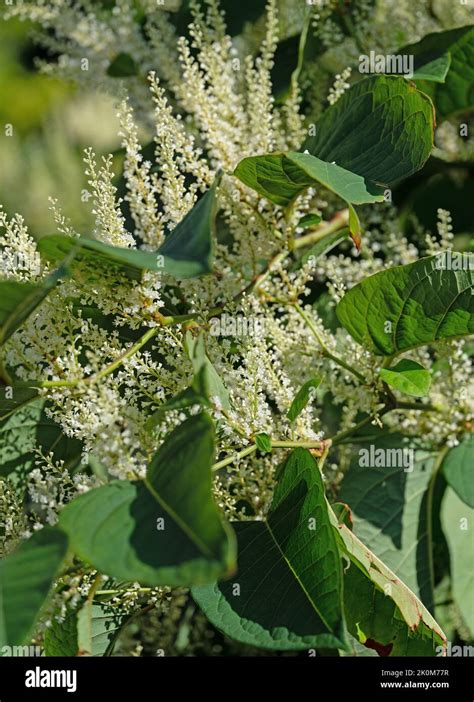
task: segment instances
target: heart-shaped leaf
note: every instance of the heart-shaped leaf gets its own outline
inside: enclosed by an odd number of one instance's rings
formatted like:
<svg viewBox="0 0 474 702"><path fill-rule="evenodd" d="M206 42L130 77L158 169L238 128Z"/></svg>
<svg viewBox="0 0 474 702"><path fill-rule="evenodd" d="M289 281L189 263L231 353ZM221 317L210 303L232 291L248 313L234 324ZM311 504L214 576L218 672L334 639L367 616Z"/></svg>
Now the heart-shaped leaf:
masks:
<svg viewBox="0 0 474 702"><path fill-rule="evenodd" d="M238 572L233 581L191 589L193 596L212 624L234 640L268 649L291 650L313 647L346 648L347 644L345 630L342 601L342 569L335 536L330 524L322 479L317 463L308 451L298 448L289 457L282 468L270 510L265 521L233 522L239 545Z"/></svg>
<svg viewBox="0 0 474 702"><path fill-rule="evenodd" d="M338 195L347 202L358 204L380 202L384 200L384 189L361 176L347 170L334 163L324 161L307 153L290 152L286 154L272 154L245 158L235 169L234 175L246 185L276 204L285 207L289 206L294 199L308 188L321 184Z"/></svg>
<svg viewBox="0 0 474 702"><path fill-rule="evenodd" d="M379 374L381 379L390 386L406 394L417 397L421 397L427 395L429 391L431 383L431 376L429 371L425 369L422 365L412 360L404 359L391 368L382 368Z"/></svg>
<svg viewBox="0 0 474 702"><path fill-rule="evenodd" d="M235 175L248 186L276 204L286 207L300 194L309 187L321 184L334 192L347 202L353 204L380 202L384 200L384 187L409 176L421 168L430 154L433 142L434 126L434 110L430 99L403 78L391 76L374 76L361 81L353 86L332 106L325 112L316 126L316 135L308 138L302 148L303 153L272 154L246 158L236 168Z"/></svg>
<svg viewBox="0 0 474 702"><path fill-rule="evenodd" d="M78 497L63 509L60 516L60 526L70 537L71 548L82 558L104 573L122 580L140 582L145 584L178 586L209 582L232 572L235 560L233 533L222 520L212 497L212 477L211 468L214 456L214 434L212 421L203 412L187 420L170 434L151 462L144 482L115 481Z"/></svg>
<svg viewBox="0 0 474 702"><path fill-rule="evenodd" d="M343 94L337 102L324 112L316 127L316 135L308 138L303 147L313 155L326 162L335 162L342 168L357 174L369 182L390 185L412 174L421 168L429 157L433 143L434 123L434 110L430 99L402 77L378 75L359 81Z"/></svg>
<svg viewBox="0 0 474 702"><path fill-rule="evenodd" d="M365 279L350 290L337 305L336 312L340 321L353 338L375 354L389 356L413 348L445 339L462 337L474 332L473 284L474 280L474 254L459 256L459 268L446 267L446 261L457 260L452 253L452 259L445 254L439 254L412 263L382 271Z"/></svg>
<svg viewBox="0 0 474 702"><path fill-rule="evenodd" d="M58 530L50 527L45 527L21 544L17 550L0 560L0 647L20 645L27 640L33 629L36 620L51 588L54 579L65 556L67 548L67 537Z"/></svg>

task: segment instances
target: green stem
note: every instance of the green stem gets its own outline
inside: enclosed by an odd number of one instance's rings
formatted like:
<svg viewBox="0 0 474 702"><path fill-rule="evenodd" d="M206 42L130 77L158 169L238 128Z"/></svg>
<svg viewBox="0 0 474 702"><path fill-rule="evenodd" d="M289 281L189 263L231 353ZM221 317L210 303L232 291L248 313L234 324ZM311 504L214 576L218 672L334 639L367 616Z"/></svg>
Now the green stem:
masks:
<svg viewBox="0 0 474 702"><path fill-rule="evenodd" d="M338 445L345 439L355 433L369 424L374 420L376 416L382 416L391 410L388 408L384 408L376 415L369 415L358 423L352 427L346 430L340 432L333 437L332 438L332 445Z"/></svg>
<svg viewBox="0 0 474 702"><path fill-rule="evenodd" d="M277 441L271 440L272 448L297 448L316 449L320 449L328 444L328 440L310 441Z"/></svg>
<svg viewBox="0 0 474 702"><path fill-rule="evenodd" d="M71 380L43 381L25 381L17 385L28 387L50 388L73 387L83 384L88 384L96 382L109 375L122 365L124 361L133 356L157 334L159 329L158 327L153 327L146 332L134 345L120 356L110 365L93 375L83 378Z"/></svg>
<svg viewBox="0 0 474 702"><path fill-rule="evenodd" d="M299 304L289 303L292 304L297 312L305 322L311 331L321 347L323 356L331 360L359 379L364 385L367 384L366 380L363 375L353 368L340 358L330 352L311 318L308 316Z"/></svg>
<svg viewBox="0 0 474 702"><path fill-rule="evenodd" d="M318 228L317 230L299 238L295 239L294 244L295 249L313 245L319 242L331 234L346 226L349 220L349 212L347 208L335 216L332 221Z"/></svg>
<svg viewBox="0 0 474 702"><path fill-rule="evenodd" d="M249 455L255 452L257 448L256 444L253 444L236 453L234 453L226 458L214 464L212 468L213 471L217 471L239 459Z"/></svg>

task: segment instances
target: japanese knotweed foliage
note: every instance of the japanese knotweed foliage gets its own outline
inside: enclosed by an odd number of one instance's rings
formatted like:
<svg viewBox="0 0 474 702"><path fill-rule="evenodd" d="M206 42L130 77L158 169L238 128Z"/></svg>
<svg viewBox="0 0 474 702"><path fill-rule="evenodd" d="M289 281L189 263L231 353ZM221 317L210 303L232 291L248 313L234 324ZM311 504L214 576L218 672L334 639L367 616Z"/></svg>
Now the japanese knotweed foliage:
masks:
<svg viewBox="0 0 474 702"><path fill-rule="evenodd" d="M154 648L165 630L170 654L200 650L195 640L225 635L227 650L301 651L322 649L351 655L355 649L395 656L441 654L453 622L437 619L438 587L447 580L465 639L474 633L466 595L471 587L467 554L473 505L472 397L460 387L471 366L467 337L473 333L474 254L453 250L449 212L439 210L439 242L430 232L417 248L400 234L395 201L409 178L420 178L432 152L436 120L468 106L473 80L459 66L472 49L471 27L425 38L411 49L417 58L413 81L394 75L376 75L354 81L313 123L306 120L297 81L307 63L312 14L296 20L298 69L279 104L271 92L278 41L277 2L268 2L267 33L258 58L248 57L246 78L237 75L232 37L242 30L234 14L228 35L215 2L208 1L208 17L191 2L165 21L179 28L190 12L194 22L179 40L180 83L164 88L154 72L150 77L156 132L152 161L142 157L132 106L124 99L119 108L124 151L121 201L113 183L110 159L98 167L90 150L85 157L97 226L80 236L54 204L57 231L34 243L19 216L9 220L1 213L4 273L0 283L0 477L0 648L21 645L39 636L48 655L109 655L114 649L127 653L128 622L132 614L155 612ZM123 51L109 58L107 78L139 79L142 57ZM262 10L249 2L249 20L259 19ZM166 63L170 84L176 69Z"/></svg>

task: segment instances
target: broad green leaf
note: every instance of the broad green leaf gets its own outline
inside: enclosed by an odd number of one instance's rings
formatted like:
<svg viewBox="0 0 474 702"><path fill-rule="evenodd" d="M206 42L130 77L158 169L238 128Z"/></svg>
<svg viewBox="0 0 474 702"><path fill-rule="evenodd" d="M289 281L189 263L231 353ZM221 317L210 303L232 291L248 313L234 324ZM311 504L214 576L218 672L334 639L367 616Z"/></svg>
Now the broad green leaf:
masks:
<svg viewBox="0 0 474 702"><path fill-rule="evenodd" d="M116 608L110 606L93 604L88 599L76 613L77 639L77 655L104 656L110 653L116 638L128 616L120 613Z"/></svg>
<svg viewBox="0 0 474 702"><path fill-rule="evenodd" d="M112 60L107 70L107 75L114 77L128 77L138 75L138 67L131 55L127 53L121 52Z"/></svg>
<svg viewBox="0 0 474 702"><path fill-rule="evenodd" d="M93 604L87 601L80 609L71 613L61 623L54 619L51 626L45 631L44 646L46 656L60 656L73 657L79 655L106 656L110 654L117 637L129 617L121 613L118 608L107 604Z"/></svg>
<svg viewBox="0 0 474 702"><path fill-rule="evenodd" d="M462 501L466 503L469 507L474 508L474 435L468 435L462 440L458 446L451 448L444 459L442 466L442 470L448 483Z"/></svg>
<svg viewBox="0 0 474 702"><path fill-rule="evenodd" d="M60 279L66 275L66 269L62 268L40 282L22 282L7 280L0 281L0 347L13 334L34 311L56 286Z"/></svg>
<svg viewBox="0 0 474 702"><path fill-rule="evenodd" d="M428 516L430 508L428 492L435 456L397 435L391 435L373 442L353 446L353 458L342 482L338 498L349 506L352 514L354 534L400 578L423 602L428 607L432 607L434 582L429 566L433 545L429 540Z"/></svg>
<svg viewBox="0 0 474 702"><path fill-rule="evenodd" d="M322 379L319 377L315 377L304 383L297 393L291 404L287 414L288 418L291 422L295 421L308 404L314 391L320 386Z"/></svg>
<svg viewBox="0 0 474 702"><path fill-rule="evenodd" d="M349 631L360 643L384 656L436 656L446 646L446 638L439 625L419 599L415 595L354 533L343 524L338 523L336 516L332 512L332 522L337 533L341 551L348 560L344 568L344 595L346 619Z"/></svg>
<svg viewBox="0 0 474 702"><path fill-rule="evenodd" d="M63 509L60 516L60 526L69 535L72 550L99 570L121 580L136 581L150 585L188 586L194 583L210 582L234 570L234 543L232 531L222 520L212 497L212 477L211 468L214 456L214 435L212 421L203 413L187 420L170 434L153 459L144 482L115 481L78 497Z"/></svg>
<svg viewBox="0 0 474 702"><path fill-rule="evenodd" d="M413 54L415 58L415 74L414 79L421 90L431 97L436 107L438 121L453 115L474 109L474 26L470 25L427 35L418 43L403 47L398 53Z"/></svg>
<svg viewBox="0 0 474 702"><path fill-rule="evenodd" d="M402 77L377 75L359 81L343 94L337 102L325 111L316 125L316 135L308 138L302 148L320 159L330 163L334 162L343 169L355 173L373 183L384 184L389 186L419 170L429 157L433 143L434 123L434 110L430 99Z"/></svg>
<svg viewBox="0 0 474 702"><path fill-rule="evenodd" d="M271 154L247 158L240 162L235 170L234 175L246 185L276 204L287 208L294 199L310 187L320 184L337 194L347 202L357 204L380 202L384 200L383 188L354 173L349 171L334 163L324 161L307 153L288 152Z"/></svg>
<svg viewBox="0 0 474 702"><path fill-rule="evenodd" d="M58 530L50 527L45 527L19 546L17 550L0 560L0 647L4 645L13 646L25 643L32 631L39 613L46 600L55 577L65 556L67 548L67 537Z"/></svg>
<svg viewBox="0 0 474 702"><path fill-rule="evenodd" d="M239 544L238 573L231 581L192 589L192 595L212 624L226 635L237 641L267 649L296 650L311 647L343 648L347 646L342 599L342 569L335 536L330 524L322 479L317 463L308 451L298 448L289 457L282 468L270 510L264 521L233 522Z"/></svg>
<svg viewBox="0 0 474 702"><path fill-rule="evenodd" d="M43 644L44 650L46 656L58 656L72 657L76 656L78 651L77 640L77 625L76 612L65 617L64 621L58 622L56 618L52 618L51 626L46 629L44 635L44 640Z"/></svg>
<svg viewBox="0 0 474 702"><path fill-rule="evenodd" d="M216 193L219 177L214 184L167 237L163 245L155 252L117 247L91 239L70 237L62 235L52 235L44 237L38 242L38 249L43 257L51 261L61 261L67 257L71 257L70 267L74 270L76 263L88 263L94 266L100 265L106 268L117 268L133 280L140 280L145 270L167 273L177 278L189 278L212 272L212 236L216 211Z"/></svg>
<svg viewBox="0 0 474 702"><path fill-rule="evenodd" d="M403 359L393 367L389 368L382 368L379 374L381 379L390 386L406 394L417 397L421 397L427 395L429 391L431 383L431 377L430 372L417 362L407 359Z"/></svg>
<svg viewBox="0 0 474 702"><path fill-rule="evenodd" d="M265 433L260 433L255 436L255 442L259 451L263 453L270 453L272 450L272 446L271 439L269 435Z"/></svg>
<svg viewBox="0 0 474 702"><path fill-rule="evenodd" d="M447 488L441 507L441 520L445 537L449 547L451 566L451 585L453 597L464 621L470 632L471 636L474 636L474 582L473 551L474 509L465 504L452 489Z"/></svg>
<svg viewBox="0 0 474 702"><path fill-rule="evenodd" d="M460 270L444 266L449 259L445 254L438 254L409 264L382 271L367 278L355 286L342 298L336 309L339 320L356 341L375 354L389 356L413 348L445 339L458 338L474 332L473 282L474 278L474 253L464 257L469 263Z"/></svg>

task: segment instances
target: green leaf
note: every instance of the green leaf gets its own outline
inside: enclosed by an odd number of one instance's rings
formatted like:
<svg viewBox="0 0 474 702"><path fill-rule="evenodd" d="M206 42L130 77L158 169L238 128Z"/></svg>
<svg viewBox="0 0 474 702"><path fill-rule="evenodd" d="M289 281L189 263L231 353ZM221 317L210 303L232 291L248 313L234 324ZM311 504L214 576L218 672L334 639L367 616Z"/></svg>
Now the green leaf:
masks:
<svg viewBox="0 0 474 702"><path fill-rule="evenodd" d="M438 655L440 650L446 646L446 638L439 625L419 599L415 595L354 533L343 524L338 523L336 516L332 512L332 522L337 533L341 552L345 554L348 561L344 569L344 592L345 610L349 633L367 647L377 651L379 655L402 656L429 656Z"/></svg>
<svg viewBox="0 0 474 702"><path fill-rule="evenodd" d="M6 280L0 281L0 346L4 344L8 339L36 309L56 286L60 279L66 275L66 268L61 268L42 281L37 283Z"/></svg>
<svg viewBox="0 0 474 702"><path fill-rule="evenodd" d="M381 379L390 386L406 394L417 397L421 397L427 395L429 391L431 383L431 377L430 372L417 362L408 359L404 359L391 368L382 368L379 374Z"/></svg>
<svg viewBox="0 0 474 702"><path fill-rule="evenodd" d="M255 436L255 442L259 451L263 453L270 453L272 450L272 446L271 439L269 435L265 433L260 433Z"/></svg>
<svg viewBox="0 0 474 702"><path fill-rule="evenodd" d="M219 404L226 412L232 410L229 394L220 377L208 357L206 351L204 335L200 334L197 338L189 330L185 337L185 347L194 369L194 376L191 386L185 389L165 402L147 421L147 429L151 430L161 422L164 413L168 411L186 408L195 405L200 405L204 407L213 407Z"/></svg>
<svg viewBox="0 0 474 702"><path fill-rule="evenodd" d="M81 442L64 435L58 425L46 415L46 407L42 398L20 407L12 414L6 416L0 423L0 475L7 476L15 475L16 479L22 481L33 467L37 456L33 451L37 448L41 448L44 454L52 453L55 461L63 460L66 468L74 467L79 461L82 450Z"/></svg>
<svg viewBox="0 0 474 702"><path fill-rule="evenodd" d="M56 262L61 261L69 256L73 258L69 264L73 271L81 264L96 266L101 266L107 269L113 268L118 269L132 280L140 280L144 270L161 271L166 271L165 261L159 257L158 252L153 252L117 247L98 241L81 237L77 238L63 235L48 235L39 240L38 247L42 257L49 261Z"/></svg>
<svg viewBox="0 0 474 702"><path fill-rule="evenodd" d="M70 237L62 235L52 235L44 237L38 242L38 248L42 256L50 261L60 261L69 256L73 258L69 266L73 269L79 264L99 265L107 268L117 268L132 280L141 280L144 271L148 270L167 273L177 278L190 278L212 272L212 236L216 211L216 194L219 177L214 184L167 237L163 245L155 252L117 247L91 239Z"/></svg>
<svg viewBox="0 0 474 702"><path fill-rule="evenodd" d="M357 174L369 182L391 185L419 170L429 157L433 143L434 125L434 110L430 99L402 77L378 75L359 81L343 94L337 102L324 112L316 127L316 135L308 138L303 147L313 155L324 161L335 162L342 168Z"/></svg>
<svg viewBox="0 0 474 702"><path fill-rule="evenodd" d="M297 393L287 413L288 419L292 422L296 420L296 419L307 405L312 395L312 391L317 389L320 386L322 379L318 376L311 379L304 383Z"/></svg>
<svg viewBox="0 0 474 702"><path fill-rule="evenodd" d="M97 605L87 600L81 608L76 612L77 640L77 650L76 655L104 656L110 653L117 636L128 616L121 614L115 608L104 605Z"/></svg>
<svg viewBox="0 0 474 702"><path fill-rule="evenodd" d="M78 497L63 509L60 516L60 526L69 536L72 550L100 571L118 579L151 585L188 586L192 584L210 582L233 571L235 558L233 534L227 524L223 523L212 497L212 466L214 454L214 435L212 421L203 413L192 417L175 429L167 438L151 462L144 482L115 481Z"/></svg>
<svg viewBox="0 0 474 702"><path fill-rule="evenodd" d="M353 206L349 203L348 207L349 211L349 227L350 235L358 251L360 251L361 247L361 226L359 218L356 211Z"/></svg>
<svg viewBox="0 0 474 702"><path fill-rule="evenodd" d="M372 442L352 447L354 456L341 484L338 498L349 506L352 514L354 534L377 556L430 608L433 604L433 576L430 570L430 561L433 545L429 539L428 516L430 510L428 489L436 456L422 449L398 435L393 434Z"/></svg>
<svg viewBox="0 0 474 702"><path fill-rule="evenodd" d="M435 58L431 58L426 57L426 63L425 63L415 70L413 77L414 81L422 80L426 80L440 83L444 83L451 64L451 56L449 52Z"/></svg>
<svg viewBox="0 0 474 702"><path fill-rule="evenodd" d="M348 227L327 235L313 246L303 255L301 260L305 263L310 259L314 262L320 257L326 255L344 240L348 239L349 231Z"/></svg>
<svg viewBox="0 0 474 702"><path fill-rule="evenodd" d="M473 474L474 464L474 435L468 435L461 441L459 445L449 450L442 464L442 470L447 482L456 493L460 499L466 503L469 507L474 508L474 478Z"/></svg>
<svg viewBox="0 0 474 702"><path fill-rule="evenodd" d="M8 386L0 386L0 422L6 419L16 412L32 402L38 398L38 391L36 388L18 387L14 385Z"/></svg>
<svg viewBox="0 0 474 702"><path fill-rule="evenodd" d="M380 202L384 201L383 188L366 180L362 177L335 164L321 160L307 153L290 152L286 154L272 154L246 158L238 164L233 174L243 183L276 204L287 208L295 198L309 188L321 184L338 195L347 202L358 204Z"/></svg>
<svg viewBox="0 0 474 702"><path fill-rule="evenodd" d="M214 405L216 397L218 402L224 410L229 411L232 409L229 394L223 382L206 354L205 339L202 334L195 338L191 332L187 332L185 339L185 345L194 370L195 375L192 386L196 393L206 398Z"/></svg>
<svg viewBox="0 0 474 702"><path fill-rule="evenodd" d="M76 612L66 617L63 621L58 622L56 618L52 618L51 626L46 629L44 635L44 651L46 656L58 656L72 657L76 656L78 651L77 640L77 625Z"/></svg>
<svg viewBox="0 0 474 702"><path fill-rule="evenodd" d="M44 643L45 656L60 656L73 657L79 655L105 656L110 655L117 637L129 616L120 613L117 607L105 604L93 604L87 601L80 609L73 612L66 617L64 621L59 622L53 618L52 626L45 630Z"/></svg>
<svg viewBox="0 0 474 702"><path fill-rule="evenodd" d="M192 595L211 623L226 635L237 641L267 649L296 650L311 647L343 648L347 646L342 603L342 569L335 536L330 524L322 479L317 463L308 451L299 448L292 453L283 466L269 513L264 521L233 522L239 543L238 575L230 582L192 588Z"/></svg>
<svg viewBox="0 0 474 702"><path fill-rule="evenodd" d="M474 515L474 509L465 504L452 489L448 488L444 496L441 509L441 520L445 537L449 547L451 567L451 585L453 597L464 621L469 630L471 637L474 636L474 609L472 605L472 600L474 589L474 570L472 566Z"/></svg>
<svg viewBox="0 0 474 702"><path fill-rule="evenodd" d="M336 310L339 320L356 341L375 354L390 356L406 350L445 339L457 338L474 333L473 295L474 255L468 255L468 265L461 270L443 267L447 261L446 254L440 254L382 271L365 279L350 290L338 304Z"/></svg>
<svg viewBox="0 0 474 702"><path fill-rule="evenodd" d="M438 122L454 114L472 110L474 106L474 26L470 25L427 35L420 42L404 47L398 53L414 54L415 60L415 74L414 79L421 90L431 97L436 107Z"/></svg>
<svg viewBox="0 0 474 702"><path fill-rule="evenodd" d="M320 224L322 220L322 216L315 214L308 214L301 218L298 223L297 227L304 229L312 228Z"/></svg>
<svg viewBox="0 0 474 702"><path fill-rule="evenodd" d="M168 236L158 252L165 258L165 270L177 278L183 277L188 278L198 276L212 272L212 241L214 234L217 209L216 193L221 179L221 174L218 174L212 186Z"/></svg>
<svg viewBox="0 0 474 702"><path fill-rule="evenodd" d="M138 67L131 55L127 53L121 52L113 60L106 71L108 76L115 77L128 77L138 75Z"/></svg>
<svg viewBox="0 0 474 702"><path fill-rule="evenodd" d="M4 645L14 646L25 643L32 631L39 613L47 597L57 572L65 556L67 548L67 537L58 530L50 527L45 527L21 544L17 550L0 560L0 647Z"/></svg>

